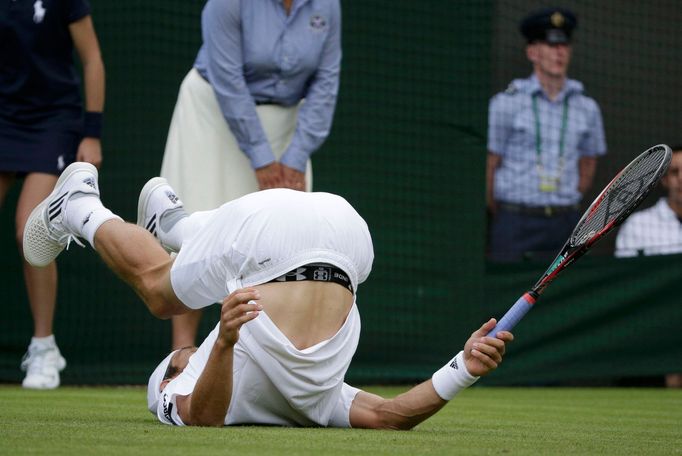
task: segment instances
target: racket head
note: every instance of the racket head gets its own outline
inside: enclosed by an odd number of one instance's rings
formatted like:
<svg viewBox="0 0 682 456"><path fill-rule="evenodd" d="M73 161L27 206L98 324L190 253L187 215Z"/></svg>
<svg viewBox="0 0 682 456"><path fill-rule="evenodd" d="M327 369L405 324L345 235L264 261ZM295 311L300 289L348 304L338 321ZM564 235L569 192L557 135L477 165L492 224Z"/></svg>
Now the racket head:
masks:
<svg viewBox="0 0 682 456"><path fill-rule="evenodd" d="M619 225L633 212L657 184L668 168L672 157L672 150L666 144L660 144L649 149L638 156L621 171L614 178L604 189L585 212L576 226L568 241L570 245L576 247L587 243L591 245L612 229Z"/></svg>
<svg viewBox="0 0 682 456"><path fill-rule="evenodd" d="M582 216L562 249L550 266L533 288L532 292L539 295L558 273L588 251L590 247L625 220L637 207L657 184L668 168L672 155L672 150L666 144L659 144L648 149L637 157L618 173L591 204Z"/></svg>

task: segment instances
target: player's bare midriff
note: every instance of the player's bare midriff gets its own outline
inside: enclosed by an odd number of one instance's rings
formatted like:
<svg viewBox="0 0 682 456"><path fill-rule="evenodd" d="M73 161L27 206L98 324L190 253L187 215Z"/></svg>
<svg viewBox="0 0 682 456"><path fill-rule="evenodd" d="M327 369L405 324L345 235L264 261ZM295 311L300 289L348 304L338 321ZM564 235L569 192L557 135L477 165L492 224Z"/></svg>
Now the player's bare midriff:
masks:
<svg viewBox="0 0 682 456"><path fill-rule="evenodd" d="M344 323L353 303L353 295L349 290L338 284L328 282L306 281L299 282L267 283L253 287L260 291L261 297L260 302L268 316L297 349L303 350L334 336Z"/></svg>

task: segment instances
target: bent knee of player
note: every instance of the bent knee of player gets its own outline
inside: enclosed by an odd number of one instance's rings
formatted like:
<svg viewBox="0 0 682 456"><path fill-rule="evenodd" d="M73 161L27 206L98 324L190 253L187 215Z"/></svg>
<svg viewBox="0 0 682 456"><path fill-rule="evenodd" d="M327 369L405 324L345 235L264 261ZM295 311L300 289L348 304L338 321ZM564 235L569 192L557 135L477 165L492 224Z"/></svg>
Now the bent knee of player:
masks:
<svg viewBox="0 0 682 456"><path fill-rule="evenodd" d="M162 319L167 319L174 315L183 313L188 310L178 299L175 295L169 282L164 275L160 276L157 274L142 274L138 279L138 283L136 288L149 310L155 317Z"/></svg>
<svg viewBox="0 0 682 456"><path fill-rule="evenodd" d="M151 314L157 318L162 319L168 319L176 314L168 304L164 300L159 297L155 296L151 296L149 297L145 297L144 300Z"/></svg>

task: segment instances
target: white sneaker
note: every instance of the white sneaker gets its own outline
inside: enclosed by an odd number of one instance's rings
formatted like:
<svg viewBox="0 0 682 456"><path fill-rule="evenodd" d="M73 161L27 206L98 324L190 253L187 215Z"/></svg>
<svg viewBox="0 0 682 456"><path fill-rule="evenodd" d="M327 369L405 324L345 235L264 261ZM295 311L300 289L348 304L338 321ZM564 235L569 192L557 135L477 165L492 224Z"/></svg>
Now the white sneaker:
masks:
<svg viewBox="0 0 682 456"><path fill-rule="evenodd" d="M23 239L24 256L28 263L34 266L43 267L50 263L73 241L83 247L83 243L78 240L77 235L68 229L64 223L64 210L68 200L76 193L94 194L99 198L99 191L97 182L98 176L97 169L91 164L83 162L75 162L67 167L60 176L52 193L33 210L28 219L24 230Z"/></svg>
<svg viewBox="0 0 682 456"><path fill-rule="evenodd" d="M42 348L30 345L21 362L21 369L27 372L26 376L22 383L22 387L30 389L53 389L58 387L60 383L60 376L59 372L66 367L66 361L62 356L57 346Z"/></svg>
<svg viewBox="0 0 682 456"><path fill-rule="evenodd" d="M165 178L160 177L156 177L149 180L144 186L141 191L138 202L138 212L137 225L144 228L152 234L168 252L177 252L179 247L167 244L164 240L164 235L174 224L173 222L188 215L184 208L183 204ZM170 221L171 227L166 227L164 221Z"/></svg>

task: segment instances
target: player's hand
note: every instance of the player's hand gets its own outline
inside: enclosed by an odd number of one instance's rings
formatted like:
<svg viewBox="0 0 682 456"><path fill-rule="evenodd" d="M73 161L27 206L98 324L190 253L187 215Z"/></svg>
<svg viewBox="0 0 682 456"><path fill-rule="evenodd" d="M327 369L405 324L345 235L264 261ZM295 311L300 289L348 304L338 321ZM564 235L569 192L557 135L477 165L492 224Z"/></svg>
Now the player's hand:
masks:
<svg viewBox="0 0 682 456"><path fill-rule="evenodd" d="M243 324L256 318L263 307L254 301L260 298L260 294L256 289L237 289L222 301L222 305L218 338L228 346L233 346L237 343L239 336L239 330Z"/></svg>
<svg viewBox="0 0 682 456"><path fill-rule="evenodd" d="M97 168L101 166L102 161L101 142L98 138L85 137L81 141L76 154L76 161L81 162L89 162Z"/></svg>
<svg viewBox="0 0 682 456"><path fill-rule="evenodd" d="M495 319L491 319L475 331L467 341L464 348L464 358L467 370L472 376L482 376L497 368L502 361L505 351L507 342L511 342L514 338L511 332L505 331L498 332L496 337L485 337L494 328L497 323Z"/></svg>
<svg viewBox="0 0 682 456"><path fill-rule="evenodd" d="M283 182L281 166L277 161L255 170L256 177L258 184L260 190L282 187Z"/></svg>
<svg viewBox="0 0 682 456"><path fill-rule="evenodd" d="M297 190L304 191L306 186L305 177L305 173L292 168L285 165L281 165L282 174L283 178L283 187L292 189Z"/></svg>

